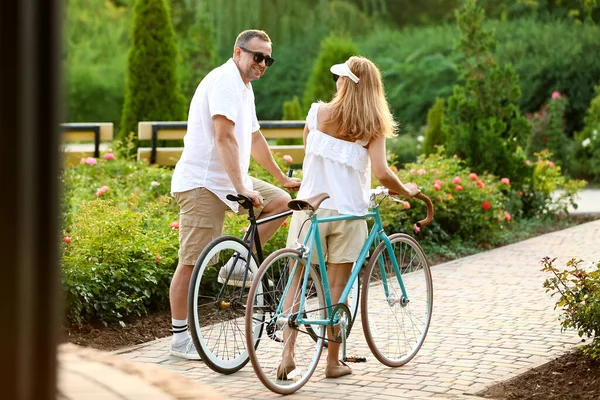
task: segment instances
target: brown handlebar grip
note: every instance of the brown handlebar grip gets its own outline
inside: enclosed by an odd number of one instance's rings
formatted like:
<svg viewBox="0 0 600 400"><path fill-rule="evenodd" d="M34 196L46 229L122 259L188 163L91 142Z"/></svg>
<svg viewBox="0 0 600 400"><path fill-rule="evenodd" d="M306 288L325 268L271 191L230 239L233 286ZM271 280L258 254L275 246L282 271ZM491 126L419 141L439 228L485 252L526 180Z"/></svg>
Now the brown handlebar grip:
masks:
<svg viewBox="0 0 600 400"><path fill-rule="evenodd" d="M429 197L422 193L418 193L415 197L416 198L423 201L426 205L427 209L427 214L426 218L416 223L416 226L420 228L429 225L433 220L434 214L434 210L433 205Z"/></svg>

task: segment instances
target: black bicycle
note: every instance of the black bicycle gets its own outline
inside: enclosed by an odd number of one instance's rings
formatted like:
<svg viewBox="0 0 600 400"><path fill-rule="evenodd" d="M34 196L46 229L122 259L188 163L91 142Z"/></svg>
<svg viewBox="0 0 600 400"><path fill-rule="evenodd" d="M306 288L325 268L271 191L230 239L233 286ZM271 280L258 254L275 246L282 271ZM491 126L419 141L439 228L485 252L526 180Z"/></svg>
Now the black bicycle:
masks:
<svg viewBox="0 0 600 400"><path fill-rule="evenodd" d="M195 265L191 278L188 299L188 313L190 332L195 345L203 361L214 371L225 374L231 374L243 368L250 359L246 348L245 321L246 304L249 290L259 266L264 260L262 247L257 227L262 224L291 215L292 209L257 221L254 213L251 200L243 195L227 195L228 200L237 202L242 207L248 210L249 227L242 239L232 236L221 236L211 241L202 252ZM271 297L273 293L282 293L282 288L274 288L275 283L270 280L265 280L258 285L259 297L265 306L256 311L252 318L254 322L253 335L253 344L257 347L261 336L265 318L270 312L269 304L277 305L280 299ZM359 288L357 284L350 293L349 306L353 319L358 308ZM312 292L309 287L305 295L310 297ZM286 279L278 279L277 282L286 282ZM255 251L251 252L253 242Z"/></svg>

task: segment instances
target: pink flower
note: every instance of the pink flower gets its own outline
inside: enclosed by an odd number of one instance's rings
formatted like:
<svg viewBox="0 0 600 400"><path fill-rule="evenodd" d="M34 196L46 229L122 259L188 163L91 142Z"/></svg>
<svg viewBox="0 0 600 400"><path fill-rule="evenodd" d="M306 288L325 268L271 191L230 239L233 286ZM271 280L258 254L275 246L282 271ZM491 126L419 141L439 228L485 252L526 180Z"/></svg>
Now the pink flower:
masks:
<svg viewBox="0 0 600 400"><path fill-rule="evenodd" d="M548 166L553 167L555 166L555 163L552 161L548 161Z"/></svg>
<svg viewBox="0 0 600 400"><path fill-rule="evenodd" d="M512 219L511 215L507 212L505 212L504 215L506 221L510 221Z"/></svg>
<svg viewBox="0 0 600 400"><path fill-rule="evenodd" d="M416 172L420 175L426 174L427 173L426 169L420 168L422 169L420 169Z"/></svg>
<svg viewBox="0 0 600 400"><path fill-rule="evenodd" d="M479 180L477 182L476 180L476 185L480 188L482 189L485 188L485 183L483 181Z"/></svg>
<svg viewBox="0 0 600 400"><path fill-rule="evenodd" d="M476 173L470 173L469 175L469 179L472 180L477 180L478 177Z"/></svg>
<svg viewBox="0 0 600 400"><path fill-rule="evenodd" d="M452 199L452 195L450 193L446 193L446 198L448 199Z"/></svg>
<svg viewBox="0 0 600 400"><path fill-rule="evenodd" d="M92 166L97 164L98 163L96 159L92 157L88 157L85 161L87 164Z"/></svg>
<svg viewBox="0 0 600 400"><path fill-rule="evenodd" d="M160 263L161 259L161 258L160 254L157 254L155 259L156 261L156 263Z"/></svg>
<svg viewBox="0 0 600 400"><path fill-rule="evenodd" d="M246 231L247 233L248 227L245 226L241 228L241 231L245 233Z"/></svg>
<svg viewBox="0 0 600 400"><path fill-rule="evenodd" d="M63 238L63 242L67 244L71 243L72 239L70 236L67 236Z"/></svg>
<svg viewBox="0 0 600 400"><path fill-rule="evenodd" d="M416 174L417 172L417 170L416 169L412 169L408 172L411 174Z"/></svg>
<svg viewBox="0 0 600 400"><path fill-rule="evenodd" d="M554 91L552 94L552 99L557 99L561 97L560 93L558 91Z"/></svg>
<svg viewBox="0 0 600 400"><path fill-rule="evenodd" d="M112 153L107 153L103 155L104 159L109 160L113 160L115 159L115 155Z"/></svg>
<svg viewBox="0 0 600 400"><path fill-rule="evenodd" d="M292 163L293 162L293 158L289 155L284 155L283 158L284 161L288 163Z"/></svg>
<svg viewBox="0 0 600 400"><path fill-rule="evenodd" d="M179 229L180 227L180 225L178 221L174 221L170 223L169 226L170 229Z"/></svg>
<svg viewBox="0 0 600 400"><path fill-rule="evenodd" d="M434 183L433 186L434 189L438 191L441 190L441 185L437 183Z"/></svg>
<svg viewBox="0 0 600 400"><path fill-rule="evenodd" d="M462 189L464 188L460 185L457 185L455 188L455 190L460 191L464 190Z"/></svg>
<svg viewBox="0 0 600 400"><path fill-rule="evenodd" d="M489 201L486 201L482 202L482 209L487 211L487 210L491 209L491 203Z"/></svg>
<svg viewBox="0 0 600 400"><path fill-rule="evenodd" d="M509 178L503 178L499 181L503 184L509 186L510 184Z"/></svg>
<svg viewBox="0 0 600 400"><path fill-rule="evenodd" d="M434 184L437 184L441 186L443 182L441 181L443 180L437 179L435 181L434 179Z"/></svg>
<svg viewBox="0 0 600 400"><path fill-rule="evenodd" d="M109 187L107 186L103 186L100 188L96 190L95 196L98 197L109 191Z"/></svg>
<svg viewBox="0 0 600 400"><path fill-rule="evenodd" d="M452 180L452 183L455 184L460 184L461 182L461 178L459 176L455 176Z"/></svg>
<svg viewBox="0 0 600 400"><path fill-rule="evenodd" d="M411 207L410 203L408 201L404 201L403 204L403 208L406 209L410 209Z"/></svg>
<svg viewBox="0 0 600 400"><path fill-rule="evenodd" d="M421 229L419 228L421 227L417 226L417 224L414 224L414 227L413 225L415 233L419 233Z"/></svg>
<svg viewBox="0 0 600 400"><path fill-rule="evenodd" d="M80 163L81 164L87 163L86 162L87 159L85 158L81 158Z"/></svg>
<svg viewBox="0 0 600 400"><path fill-rule="evenodd" d="M459 158L457 154L455 154L454 153L453 158Z"/></svg>
<svg viewBox="0 0 600 400"><path fill-rule="evenodd" d="M152 181L150 185L152 186L150 187L156 187L160 186L160 183L156 181Z"/></svg>

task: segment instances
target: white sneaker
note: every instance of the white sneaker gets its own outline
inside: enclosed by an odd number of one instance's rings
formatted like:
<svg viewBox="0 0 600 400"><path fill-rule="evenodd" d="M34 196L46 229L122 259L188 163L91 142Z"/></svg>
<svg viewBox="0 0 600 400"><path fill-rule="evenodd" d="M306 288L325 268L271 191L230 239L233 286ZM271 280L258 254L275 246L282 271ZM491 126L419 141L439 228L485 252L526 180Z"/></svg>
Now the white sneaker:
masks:
<svg viewBox="0 0 600 400"><path fill-rule="evenodd" d="M246 269L246 263L241 257L237 259L235 266L233 265L234 261L234 256L228 260L228 261L222 268L221 266L218 276L218 283L224 284L230 271L233 269L233 271L227 282L227 284L231 286L244 287L248 288L251 286L253 278L253 274L249 269L246 276L245 286L244 285L244 276Z"/></svg>
<svg viewBox="0 0 600 400"><path fill-rule="evenodd" d="M183 358L191 360L202 360L198 353L193 342L192 338L188 336L188 338L184 340L180 343L175 346L172 342L171 347L170 354L174 356Z"/></svg>

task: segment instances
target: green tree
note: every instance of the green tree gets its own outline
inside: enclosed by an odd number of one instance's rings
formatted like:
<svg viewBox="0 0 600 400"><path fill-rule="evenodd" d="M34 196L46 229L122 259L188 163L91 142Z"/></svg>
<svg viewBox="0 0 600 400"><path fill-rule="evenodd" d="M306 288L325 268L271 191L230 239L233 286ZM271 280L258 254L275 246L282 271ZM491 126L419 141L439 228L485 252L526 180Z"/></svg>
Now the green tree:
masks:
<svg viewBox="0 0 600 400"><path fill-rule="evenodd" d="M461 34L457 49L464 54L464 61L460 68L464 85L455 87L449 99L442 126L447 138L446 146L448 154L456 154L463 158L472 169L478 171L486 171L500 177L508 177L515 183L521 183L532 173L526 168L524 153L521 149L531 133L531 125L520 113L516 104L521 94L518 75L510 65L500 69L492 56L496 43L492 33L484 30L482 25L484 20L484 10L476 6L476 0L467 0L465 6L455 14Z"/></svg>
<svg viewBox="0 0 600 400"><path fill-rule="evenodd" d="M358 50L350 38L331 35L321 42L319 55L315 61L312 69L312 73L307 84L304 94L303 103L305 111L309 110L311 103L320 100L329 102L336 90L330 70L331 65L345 62L350 56L358 54Z"/></svg>
<svg viewBox="0 0 600 400"><path fill-rule="evenodd" d="M132 31L132 42L128 56L127 83L120 130L118 138L124 139L131 132L137 131L137 122L147 120L164 121L181 120L185 118L186 101L180 93L177 73L178 51L168 9L164 0L137 0L134 7L134 11Z"/></svg>
<svg viewBox="0 0 600 400"><path fill-rule="evenodd" d="M443 145L446 141L445 133L442 129L442 120L444 115L445 105L445 100L442 98L437 98L434 104L428 112L427 117L427 126L424 137L423 148L425 155L428 155L436 152L435 146Z"/></svg>

